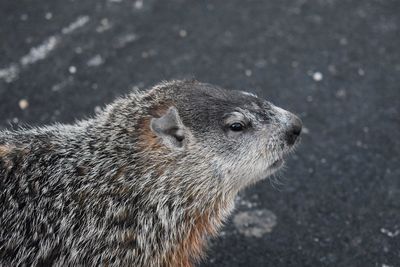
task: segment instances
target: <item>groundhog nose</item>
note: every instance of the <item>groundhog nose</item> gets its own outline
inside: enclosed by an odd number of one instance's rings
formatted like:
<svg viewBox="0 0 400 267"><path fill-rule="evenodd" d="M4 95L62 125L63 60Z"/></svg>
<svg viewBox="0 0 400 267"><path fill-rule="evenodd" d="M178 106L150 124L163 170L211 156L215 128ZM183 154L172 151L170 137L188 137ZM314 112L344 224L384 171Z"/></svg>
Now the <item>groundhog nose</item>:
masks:
<svg viewBox="0 0 400 267"><path fill-rule="evenodd" d="M302 121L296 116L294 114L290 121L286 135L286 140L289 145L293 145L296 141L300 134L302 129Z"/></svg>

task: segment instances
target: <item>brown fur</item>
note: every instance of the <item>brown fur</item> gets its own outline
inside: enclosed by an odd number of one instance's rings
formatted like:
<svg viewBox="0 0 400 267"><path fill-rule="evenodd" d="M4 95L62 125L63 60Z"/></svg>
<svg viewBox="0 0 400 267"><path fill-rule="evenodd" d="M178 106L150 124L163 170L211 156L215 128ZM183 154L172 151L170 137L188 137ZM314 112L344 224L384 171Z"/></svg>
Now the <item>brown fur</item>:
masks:
<svg viewBox="0 0 400 267"><path fill-rule="evenodd" d="M8 156L11 152L13 149L12 147L5 145L0 145L0 158L4 158Z"/></svg>
<svg viewBox="0 0 400 267"><path fill-rule="evenodd" d="M142 119L139 121L139 127L140 131L138 139L139 139L139 144L141 149L150 151L155 152L161 152L159 151L165 148L160 144L160 143L156 135L151 131L150 126L151 117L147 117Z"/></svg>
<svg viewBox="0 0 400 267"><path fill-rule="evenodd" d="M194 221L193 216L187 215L187 221L189 222L193 221L189 227L189 230L187 234L176 247L177 248L167 256L167 261L166 266L177 266L192 267L194 262L199 261L202 257L204 253L206 244L206 236L215 236L217 233L217 225L220 225L223 219L221 213L222 207L226 205L225 203L218 203L203 213L197 212Z"/></svg>
<svg viewBox="0 0 400 267"><path fill-rule="evenodd" d="M5 164L3 166L8 170L10 170L13 166L12 155L15 150L15 147L13 147L5 145L0 145L0 165L1 163Z"/></svg>
<svg viewBox="0 0 400 267"><path fill-rule="evenodd" d="M117 180L124 176L126 173L126 166L119 168L115 175L112 178L112 180Z"/></svg>
<svg viewBox="0 0 400 267"><path fill-rule="evenodd" d="M160 141L158 137L154 134L150 128L151 117L147 117L139 120L139 125L138 146L140 149L140 151L145 151L150 154L151 154L153 159L162 159L158 162L153 162L151 167L153 171L157 172L158 176L161 176L165 171L165 167L163 165L171 162L171 159L162 155L168 154L168 150ZM145 167L149 162L143 162Z"/></svg>

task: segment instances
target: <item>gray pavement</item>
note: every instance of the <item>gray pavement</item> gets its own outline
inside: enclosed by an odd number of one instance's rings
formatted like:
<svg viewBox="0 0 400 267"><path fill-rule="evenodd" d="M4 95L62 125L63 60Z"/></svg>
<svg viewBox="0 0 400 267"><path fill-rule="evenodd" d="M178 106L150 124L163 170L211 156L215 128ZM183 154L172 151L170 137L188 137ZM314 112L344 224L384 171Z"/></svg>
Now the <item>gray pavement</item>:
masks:
<svg viewBox="0 0 400 267"><path fill-rule="evenodd" d="M300 115L305 125L302 144L277 179L260 183L244 191L238 199L237 209L224 228L220 237L211 241L208 256L201 266L394 266L400 265L400 2L395 0L321 0L229 1L97 0L75 1L48 0L36 1L30 0L4 1L0 2L0 128L61 122L68 123L94 114L96 109L136 87L142 89L166 79L192 78L234 89L248 90Z"/></svg>

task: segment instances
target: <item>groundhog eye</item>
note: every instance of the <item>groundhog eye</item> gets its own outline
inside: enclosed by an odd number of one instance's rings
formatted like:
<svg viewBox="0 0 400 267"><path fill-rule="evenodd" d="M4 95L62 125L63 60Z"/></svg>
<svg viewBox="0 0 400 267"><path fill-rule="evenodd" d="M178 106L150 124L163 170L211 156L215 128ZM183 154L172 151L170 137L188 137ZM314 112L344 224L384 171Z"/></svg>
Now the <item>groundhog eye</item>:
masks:
<svg viewBox="0 0 400 267"><path fill-rule="evenodd" d="M242 123L236 122L237 123L233 123L229 126L230 130L237 132L240 131L244 130L244 125Z"/></svg>

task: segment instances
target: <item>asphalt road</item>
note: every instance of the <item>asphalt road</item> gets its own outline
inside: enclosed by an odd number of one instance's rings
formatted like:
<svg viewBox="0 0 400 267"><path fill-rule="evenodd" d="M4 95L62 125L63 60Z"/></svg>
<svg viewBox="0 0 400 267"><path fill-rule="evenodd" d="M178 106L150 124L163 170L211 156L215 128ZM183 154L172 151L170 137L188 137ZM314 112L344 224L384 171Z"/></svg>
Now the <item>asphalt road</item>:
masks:
<svg viewBox="0 0 400 267"><path fill-rule="evenodd" d="M302 144L276 182L264 181L240 194L236 211L222 231L222 235L210 243L208 257L200 266L400 266L400 2L396 0L296 0L254 1L232 0L228 1L98 0L43 0L39 2L31 0L4 1L0 2L0 128L27 124L40 125L58 122L68 123L94 114L95 110L135 87L145 88L163 80L192 77L229 88L248 90L300 115L305 125Z"/></svg>

